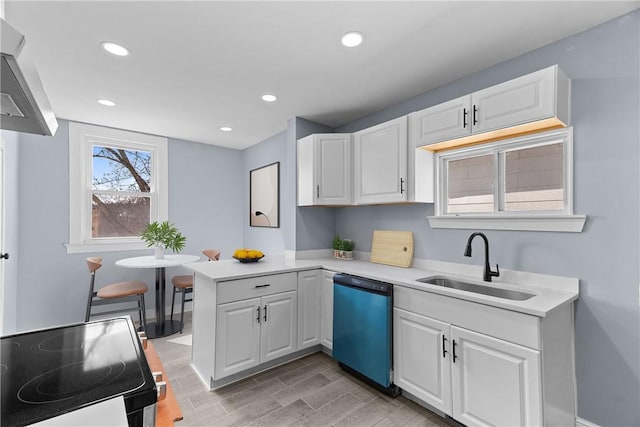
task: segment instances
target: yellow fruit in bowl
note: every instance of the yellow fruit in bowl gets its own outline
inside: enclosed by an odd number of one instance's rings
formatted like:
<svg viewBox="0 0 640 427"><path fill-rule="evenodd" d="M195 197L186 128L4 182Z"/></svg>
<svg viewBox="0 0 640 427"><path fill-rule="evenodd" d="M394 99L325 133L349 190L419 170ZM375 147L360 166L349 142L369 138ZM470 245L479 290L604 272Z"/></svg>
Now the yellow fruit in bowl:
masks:
<svg viewBox="0 0 640 427"><path fill-rule="evenodd" d="M234 251L233 256L234 258L244 260L257 260L263 257L264 253L261 251L256 249L240 248Z"/></svg>
<svg viewBox="0 0 640 427"><path fill-rule="evenodd" d="M233 255L234 257L239 259L243 259L247 258L248 253L247 252L245 249L237 249L234 253Z"/></svg>

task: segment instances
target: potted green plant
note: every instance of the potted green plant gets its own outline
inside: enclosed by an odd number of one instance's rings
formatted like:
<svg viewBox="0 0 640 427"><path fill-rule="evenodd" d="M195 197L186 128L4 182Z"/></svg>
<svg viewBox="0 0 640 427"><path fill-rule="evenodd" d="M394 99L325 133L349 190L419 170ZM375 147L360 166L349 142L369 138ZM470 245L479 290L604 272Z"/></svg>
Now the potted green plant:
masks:
<svg viewBox="0 0 640 427"><path fill-rule="evenodd" d="M174 252L178 253L183 250L186 242L186 237L181 234L175 226L167 221L160 222L156 221L147 225L141 235L142 240L146 242L148 247L155 246L155 258L160 259L164 258L164 252L166 249L170 249Z"/></svg>
<svg viewBox="0 0 640 427"><path fill-rule="evenodd" d="M353 252L355 248L355 242L349 239L341 239L339 235L336 235L333 240L333 255L335 258L347 260L353 260Z"/></svg>

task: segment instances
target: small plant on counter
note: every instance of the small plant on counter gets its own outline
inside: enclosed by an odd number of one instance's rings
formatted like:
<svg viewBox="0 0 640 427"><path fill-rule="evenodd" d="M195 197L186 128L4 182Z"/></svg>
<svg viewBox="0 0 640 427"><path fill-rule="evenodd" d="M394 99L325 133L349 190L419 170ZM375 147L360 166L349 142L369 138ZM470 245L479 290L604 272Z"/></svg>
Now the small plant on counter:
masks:
<svg viewBox="0 0 640 427"><path fill-rule="evenodd" d="M141 239L146 242L148 247L154 246L156 249L155 257L159 259L164 258L164 249L169 249L177 253L183 250L186 242L186 237L181 234L175 226L167 221L160 222L156 221L155 222L148 224L141 235Z"/></svg>
<svg viewBox="0 0 640 427"><path fill-rule="evenodd" d="M355 242L349 239L341 239L339 235L336 235L333 240L332 244L334 249L333 254L334 257L339 259L352 260L353 258L353 251L355 248Z"/></svg>

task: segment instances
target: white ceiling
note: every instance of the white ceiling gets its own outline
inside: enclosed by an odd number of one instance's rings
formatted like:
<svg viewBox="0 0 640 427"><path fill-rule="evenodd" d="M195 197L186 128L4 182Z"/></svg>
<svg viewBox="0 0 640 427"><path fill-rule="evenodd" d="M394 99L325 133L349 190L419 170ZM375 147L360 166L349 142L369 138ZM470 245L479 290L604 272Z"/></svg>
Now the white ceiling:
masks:
<svg viewBox="0 0 640 427"><path fill-rule="evenodd" d="M385 108L406 99L606 21L640 7L640 2L513 1L509 2L409 1L299 1L295 2L255 1L45 1L5 0L5 20L24 34L57 117L238 149L249 147L285 129L287 120L297 116L335 127ZM355 29L365 34L364 44L357 48L345 48L339 43L342 33ZM110 55L100 48L101 41L119 42L131 50L131 55L123 58ZM269 105L259 98L266 92L277 94L278 101ZM116 101L117 107L103 107L95 101L101 97ZM231 126L234 132L220 132L220 126Z"/></svg>

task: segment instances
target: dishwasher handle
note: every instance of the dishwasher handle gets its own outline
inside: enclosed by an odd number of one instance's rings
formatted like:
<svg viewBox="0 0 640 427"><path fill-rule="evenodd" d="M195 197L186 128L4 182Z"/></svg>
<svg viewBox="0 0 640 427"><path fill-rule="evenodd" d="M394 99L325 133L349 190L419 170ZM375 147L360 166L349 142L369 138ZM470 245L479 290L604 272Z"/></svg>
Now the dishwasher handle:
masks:
<svg viewBox="0 0 640 427"><path fill-rule="evenodd" d="M356 289L361 291L373 293L385 296L391 296L393 293L393 285L391 284L371 279L348 275L346 274L336 274L334 277L334 285L339 285Z"/></svg>

